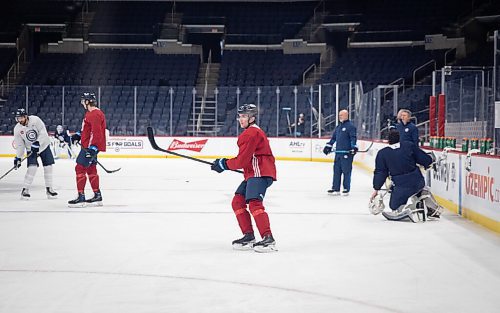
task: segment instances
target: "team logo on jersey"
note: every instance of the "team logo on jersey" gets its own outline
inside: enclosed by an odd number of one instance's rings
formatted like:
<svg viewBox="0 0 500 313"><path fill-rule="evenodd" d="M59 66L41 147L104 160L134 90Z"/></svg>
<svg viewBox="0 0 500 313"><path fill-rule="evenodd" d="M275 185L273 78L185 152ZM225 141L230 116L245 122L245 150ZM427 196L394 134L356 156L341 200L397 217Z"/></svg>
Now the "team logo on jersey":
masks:
<svg viewBox="0 0 500 313"><path fill-rule="evenodd" d="M346 128L344 127L343 126L342 131L346 131Z"/></svg>
<svg viewBox="0 0 500 313"><path fill-rule="evenodd" d="M409 132L409 128L405 128L405 132Z"/></svg>
<svg viewBox="0 0 500 313"><path fill-rule="evenodd" d="M167 150L178 150L183 149L192 151L199 152L203 149L208 139L201 140L192 142L186 142L188 143L175 139L174 139L170 145Z"/></svg>
<svg viewBox="0 0 500 313"><path fill-rule="evenodd" d="M36 141L38 137L38 133L35 130L31 129L26 132L26 136L27 140L31 142L35 142Z"/></svg>

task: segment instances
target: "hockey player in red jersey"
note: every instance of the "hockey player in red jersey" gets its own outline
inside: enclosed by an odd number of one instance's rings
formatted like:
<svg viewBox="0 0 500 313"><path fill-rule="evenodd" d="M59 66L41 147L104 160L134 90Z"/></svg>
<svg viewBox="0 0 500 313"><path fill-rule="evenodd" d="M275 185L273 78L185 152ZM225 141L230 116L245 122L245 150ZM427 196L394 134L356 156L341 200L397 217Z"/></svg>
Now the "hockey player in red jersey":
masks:
<svg viewBox="0 0 500 313"><path fill-rule="evenodd" d="M228 159L223 158L214 160L211 169L219 173L228 170L243 169L244 173L244 180L239 186L236 191L232 201L232 207L242 232L243 237L232 242L233 248L239 250L251 250L252 248L257 252L266 252L277 251L275 247L275 242L271 230L268 215L263 204L264 197L267 189L276 179L276 174L275 159L272 153L267 136L255 123L257 114L257 107L253 104L244 104L238 108L238 120L241 126L244 130L240 135L237 142L239 149L238 155L234 158ZM251 214L254 219L262 240L256 243L250 215ZM248 204L249 211L246 209Z"/></svg>
<svg viewBox="0 0 500 313"><path fill-rule="evenodd" d="M81 100L81 105L85 108L86 112L83 122L81 132L81 150L77 158L75 169L78 194L77 198L68 202L68 207L83 207L88 204L95 205L102 205L102 197L99 184L99 178L96 167L97 161L97 153L106 151L106 140L105 136L106 122L104 114L97 106L96 96L92 93L83 93ZM90 199L85 199L84 191L87 179L87 175L94 193L94 197Z"/></svg>

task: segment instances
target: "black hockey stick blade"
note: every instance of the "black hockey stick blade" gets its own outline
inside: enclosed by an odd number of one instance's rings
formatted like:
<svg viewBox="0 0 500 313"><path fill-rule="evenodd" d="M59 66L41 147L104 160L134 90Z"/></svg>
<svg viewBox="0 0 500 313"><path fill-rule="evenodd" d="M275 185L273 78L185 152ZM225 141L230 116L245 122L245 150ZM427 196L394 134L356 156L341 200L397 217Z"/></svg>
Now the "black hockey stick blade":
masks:
<svg viewBox="0 0 500 313"><path fill-rule="evenodd" d="M0 180L4 178L6 176L12 171L16 169L16 167L14 166L10 169L4 174L0 177ZM31 151L27 156L22 159L21 159L20 163L21 163L31 155Z"/></svg>
<svg viewBox="0 0 500 313"><path fill-rule="evenodd" d="M368 152L373 145L375 143L372 141L368 147L366 149L362 150L358 150L358 154L359 152L363 153Z"/></svg>
<svg viewBox="0 0 500 313"><path fill-rule="evenodd" d="M351 150L332 150L332 152L342 154L350 154L351 152ZM369 146L366 149L362 150L358 150L357 153L364 153L368 152L373 145L373 142L371 142Z"/></svg>
<svg viewBox="0 0 500 313"><path fill-rule="evenodd" d="M158 146L158 144L156 143L152 127L147 127L148 138L153 149L159 151L169 154L188 159L198 162L210 165L212 165L212 162L207 161L189 156L185 155L175 152L164 149ZM239 173L243 173L242 171L238 170L230 170Z"/></svg>
<svg viewBox="0 0 500 313"><path fill-rule="evenodd" d="M122 169L120 168L113 170L109 170L104 167L98 160L97 163L105 172L110 173L114 173L119 171L120 170Z"/></svg>

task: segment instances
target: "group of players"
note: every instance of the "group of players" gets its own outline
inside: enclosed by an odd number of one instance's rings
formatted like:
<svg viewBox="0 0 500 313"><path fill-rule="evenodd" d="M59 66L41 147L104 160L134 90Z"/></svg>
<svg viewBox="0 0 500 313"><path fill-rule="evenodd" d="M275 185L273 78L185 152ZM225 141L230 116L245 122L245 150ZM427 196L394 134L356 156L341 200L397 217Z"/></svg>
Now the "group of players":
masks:
<svg viewBox="0 0 500 313"><path fill-rule="evenodd" d="M233 248L239 250L253 250L257 252L268 252L277 251L268 216L263 203L267 190L276 179L276 171L275 160L267 136L256 123L258 112L255 104L244 104L238 108L238 120L243 132L239 135L237 143L239 148L238 155L232 159L218 158L212 164L211 169L219 173L228 170L243 169L244 179L236 190L231 204L243 236L232 242ZM380 191L390 176L393 183L386 191L391 193L390 206L392 212L383 212L385 217L391 220L412 219L420 204L427 201L427 217L439 217L440 211L432 196L425 189L424 179L418 165L429 168L435 160L418 147L418 131L415 125L410 122L411 112L403 109L398 115L400 122L388 132L389 145L377 153L373 182L374 191L370 199L370 210L374 215L383 211L383 205L374 206L381 197ZM95 95L90 93L84 93L81 98L81 103L86 112L82 125L80 143L81 149L76 159L75 173L78 196L73 200L68 201L69 207L82 207L88 205L102 205L102 196L99 185L99 178L96 167L98 153L106 151L105 131L106 123L104 114L97 106ZM17 125L14 130L16 149L14 164L15 169L20 168L25 149L27 151L28 167L22 191L22 198L30 198L29 189L37 170L39 156L43 165L47 197L52 198L57 196L52 183L52 167L54 159L49 147L49 138L42 120L36 116L28 116L24 109L19 109L16 114ZM334 175L332 187L327 193L334 195L349 195L353 159L358 151L355 126L350 122L348 110L341 110L339 114L339 123L323 151L327 155L335 149ZM87 177L95 196L87 200L84 193ZM254 221L262 240L256 243L251 216ZM413 206L407 204L408 200L414 196ZM343 187L342 194L340 190L341 180Z"/></svg>
<svg viewBox="0 0 500 313"><path fill-rule="evenodd" d="M80 141L81 149L76 159L75 171L78 195L76 199L68 201L68 207L82 207L86 205L102 205L102 197L99 185L99 178L96 167L97 161L97 155L99 151L105 151L106 147L105 133L106 125L105 116L97 106L95 95L91 93L84 93L81 98L81 104L86 111L81 130L70 139L68 133L61 128L56 129L56 138L69 144ZM25 151L27 155L27 171L25 175L21 198L26 200L31 197L29 189L39 166L39 158L43 166L47 198L56 198L58 194L53 189L53 174L54 156L50 146L51 142L44 123L40 118L34 115L28 115L25 109L18 109L14 115L17 123L14 129L14 142L16 149L16 155L14 159L14 169L18 169L21 165ZM87 177L95 194L92 198L86 199L84 193Z"/></svg>

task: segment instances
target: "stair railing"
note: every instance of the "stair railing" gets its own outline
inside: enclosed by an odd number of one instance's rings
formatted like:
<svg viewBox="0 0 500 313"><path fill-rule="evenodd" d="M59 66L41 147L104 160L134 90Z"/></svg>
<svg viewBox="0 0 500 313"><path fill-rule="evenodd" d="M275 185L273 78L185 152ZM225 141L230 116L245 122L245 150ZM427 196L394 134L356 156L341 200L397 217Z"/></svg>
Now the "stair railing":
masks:
<svg viewBox="0 0 500 313"><path fill-rule="evenodd" d="M199 115L198 114L197 126L196 130L197 134L201 129L203 123L202 118L204 114L206 104L206 100L208 92L208 81L211 63L212 55L212 49L211 51L210 49L208 58L207 67L205 70L204 79L204 86L202 100Z"/></svg>

